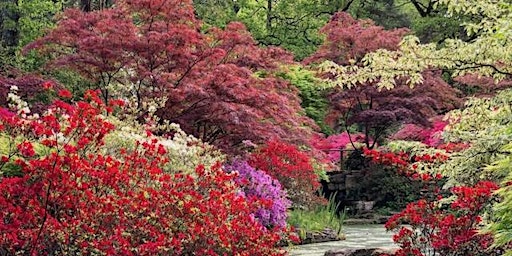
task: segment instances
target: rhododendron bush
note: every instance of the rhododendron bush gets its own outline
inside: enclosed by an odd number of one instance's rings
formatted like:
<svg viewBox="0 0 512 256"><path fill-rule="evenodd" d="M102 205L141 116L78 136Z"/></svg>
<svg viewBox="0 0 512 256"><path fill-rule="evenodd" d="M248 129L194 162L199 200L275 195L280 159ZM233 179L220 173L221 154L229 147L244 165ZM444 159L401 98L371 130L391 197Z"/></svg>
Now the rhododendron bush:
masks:
<svg viewBox="0 0 512 256"><path fill-rule="evenodd" d="M184 173L192 173L198 165L211 166L218 162L223 162L226 156L213 146L203 142L191 135L186 134L179 125L173 123L162 125L151 124L151 122L146 122L145 125L141 125L135 120L129 121L129 117L124 117L122 121L118 118L114 116L108 116L107 119L119 128L106 135L105 140L104 152L110 155L118 155L123 149L134 148L137 141L148 140L148 131L161 130L166 130L165 136L159 136L152 139L157 139L159 144L165 146L168 161L164 168L165 171L171 173L179 172ZM149 136L152 136L150 131Z"/></svg>
<svg viewBox="0 0 512 256"><path fill-rule="evenodd" d="M343 133L331 135L325 138L318 136L313 136L311 143L313 147L319 150L326 152L329 160L333 163L337 163L347 156L346 155L342 156L340 154L341 150L354 150L354 146L360 145L364 140L364 135L360 134L351 134L347 132L341 132Z"/></svg>
<svg viewBox="0 0 512 256"><path fill-rule="evenodd" d="M104 136L116 128L101 116L108 114L119 102L105 106L95 93L89 92L85 96L86 100L71 104L63 100L55 101L49 111L41 116L23 117L6 109L0 109L0 129L9 139L12 146L7 154L1 156L0 171L9 163L19 166L21 175L0 177L0 251L10 254L43 255L89 255L93 254L122 255L279 255L284 253L275 246L280 239L280 231L266 229L254 217L254 210L267 203L249 196L240 196L233 180L234 176L221 170L219 165L208 168L199 165L193 174L167 173L162 170L168 161L166 149L156 138L138 142L133 149L122 149L117 157L102 153ZM67 92L58 95L67 96Z"/></svg>
<svg viewBox="0 0 512 256"><path fill-rule="evenodd" d="M496 199L493 194L498 188L496 183L489 181L481 181L473 186L456 186L447 190L442 188L445 179L435 167L441 163L448 160L449 156L438 152L434 154L418 154L411 156L405 153L380 152L376 150L365 150L365 154L374 162L395 167L397 171L406 177L423 183L422 198L415 202L410 203L399 213L390 218L386 224L386 228L397 232L392 239L401 247L394 255L399 256L470 255L500 255L501 248L492 248L493 236L489 233L484 233L479 230L485 225L483 216L488 213Z"/></svg>
<svg viewBox="0 0 512 256"><path fill-rule="evenodd" d="M313 167L311 160L307 154L299 150L296 146L277 141L270 141L256 152L252 154L249 161L250 165L265 172L274 178L278 180L287 191L289 197L295 206L306 207L313 205L321 201L314 193L317 192L320 187L319 179Z"/></svg>
<svg viewBox="0 0 512 256"><path fill-rule="evenodd" d="M239 176L235 180L242 188L245 195L260 198L268 202L268 206L263 206L256 211L255 216L263 226L268 227L286 227L287 210L291 203L286 197L286 191L283 190L279 182L264 172L251 167L246 161L237 160L229 165L225 166L226 171L233 172L238 172Z"/></svg>
<svg viewBox="0 0 512 256"><path fill-rule="evenodd" d="M412 255L422 256L431 255L473 255L478 256L501 255L499 249L491 248L493 241L492 235L488 233L480 233L479 228L483 225L481 216L490 205L493 193L498 187L495 183L482 181L473 187L461 186L452 188L449 195L455 198L448 203L449 199L442 201L436 201L425 199L410 204L401 212L390 219L386 224L386 228L398 231L392 239L401 247L395 255L399 256ZM411 227L398 226L402 222L406 222ZM439 194L436 200L443 200L443 196Z"/></svg>

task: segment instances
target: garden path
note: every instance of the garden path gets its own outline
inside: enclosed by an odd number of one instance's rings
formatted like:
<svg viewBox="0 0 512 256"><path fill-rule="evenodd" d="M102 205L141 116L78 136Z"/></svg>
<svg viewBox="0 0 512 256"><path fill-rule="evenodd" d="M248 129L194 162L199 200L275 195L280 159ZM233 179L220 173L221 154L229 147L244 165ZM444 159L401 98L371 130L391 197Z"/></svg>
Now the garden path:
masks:
<svg viewBox="0 0 512 256"><path fill-rule="evenodd" d="M342 241L338 241L294 246L290 252L290 256L323 256L325 252L332 249L349 248L392 248L396 247L392 240L393 232L386 232L384 226L379 224L374 224L372 225L348 225L343 227L344 233L346 235L346 239Z"/></svg>

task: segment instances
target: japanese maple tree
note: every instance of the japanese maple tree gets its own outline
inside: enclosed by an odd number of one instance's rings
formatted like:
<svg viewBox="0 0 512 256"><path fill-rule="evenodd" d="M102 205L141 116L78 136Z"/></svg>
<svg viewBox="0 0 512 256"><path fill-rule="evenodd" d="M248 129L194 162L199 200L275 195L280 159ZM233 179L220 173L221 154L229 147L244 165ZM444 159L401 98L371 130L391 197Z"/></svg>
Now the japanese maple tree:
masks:
<svg viewBox="0 0 512 256"><path fill-rule="evenodd" d="M391 129L403 123L412 123L424 126L429 126L428 118L459 106L461 102L457 95L457 91L441 79L440 72L436 71L424 71L424 83L413 88L408 87L398 79L396 87L390 90L381 90L375 86L375 82L370 82L347 88L333 88L328 97L330 105L330 111L326 118L338 132L344 130L348 132L355 129L361 131L365 137L365 143L368 148L372 148L388 134ZM365 54L380 49L392 50L398 48L398 44L404 35L409 31L405 29L386 30L382 27L376 26L371 20L356 20L346 13L338 13L332 17L331 21L320 31L326 35L326 40L316 53L305 60L306 63L316 63L327 60L332 61L340 65L348 65L352 63L359 63ZM324 75L329 79L329 74Z"/></svg>
<svg viewBox="0 0 512 256"><path fill-rule="evenodd" d="M195 18L191 1L171 0L166 1L148 0L118 0L112 8L88 13L77 10L66 10L56 28L46 36L27 47L54 56L48 67L72 69L90 80L102 93L102 98L106 101L113 96L132 99L137 115L141 117L156 109L159 117L181 125L183 130L206 142L212 143L227 151L237 151L245 140L260 143L273 138L306 145L314 122L302 115L297 90L287 82L272 75L272 70L280 64L292 61L292 56L279 48L259 48L241 23L230 23L224 30L213 28L201 33L201 23Z"/></svg>
<svg viewBox="0 0 512 256"><path fill-rule="evenodd" d="M46 89L51 87L55 89L64 87L55 81L49 81L40 75L28 74L16 69L11 69L5 74L0 73L0 106L7 107L9 103L9 94L13 89L16 91L16 95L31 105L30 110L35 113L40 113L46 109L47 109L54 95Z"/></svg>

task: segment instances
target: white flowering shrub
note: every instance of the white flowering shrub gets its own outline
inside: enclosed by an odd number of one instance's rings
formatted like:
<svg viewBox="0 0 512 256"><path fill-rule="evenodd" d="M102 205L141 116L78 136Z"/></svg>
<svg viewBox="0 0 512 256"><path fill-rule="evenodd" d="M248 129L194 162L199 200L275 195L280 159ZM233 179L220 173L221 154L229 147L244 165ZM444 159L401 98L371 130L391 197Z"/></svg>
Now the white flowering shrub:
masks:
<svg viewBox="0 0 512 256"><path fill-rule="evenodd" d="M147 131L155 128L156 126L151 127L145 126L132 122L122 121L114 117L109 117L108 120L119 128L106 137L106 147L110 154L117 154L121 148L125 148L129 149L135 146L136 141L152 140L155 139L166 148L168 156L169 162L166 168L167 172L177 172L192 173L198 165L210 166L218 162L224 162L225 156L213 146L203 142L191 135L187 135L177 124L167 124L163 126L158 126L159 130L164 130L171 135L165 136L156 136Z"/></svg>

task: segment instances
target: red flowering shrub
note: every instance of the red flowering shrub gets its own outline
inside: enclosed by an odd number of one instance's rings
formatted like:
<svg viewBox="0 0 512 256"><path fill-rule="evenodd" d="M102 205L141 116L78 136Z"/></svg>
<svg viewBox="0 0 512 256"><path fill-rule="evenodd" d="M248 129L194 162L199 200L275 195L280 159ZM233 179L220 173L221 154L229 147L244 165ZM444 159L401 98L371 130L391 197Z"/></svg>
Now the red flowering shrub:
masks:
<svg viewBox="0 0 512 256"><path fill-rule="evenodd" d="M250 156L250 165L265 172L280 182L282 186L286 189L291 201L297 206L308 206L320 199L313 194L320 188L320 183L318 178L314 171L312 164L308 155L302 151L298 150L296 146L276 141L270 141L262 148Z"/></svg>
<svg viewBox="0 0 512 256"><path fill-rule="evenodd" d="M398 230L392 239L402 247L394 255L405 256L441 255L445 256L466 255L480 256L498 255L498 249L491 249L493 239L491 234L479 233L478 229L482 220L480 216L489 205L493 193L498 187L494 182L481 181L473 187L455 187L451 189L451 194L457 198L449 205L444 205L439 202L423 199L409 205L401 212L390 219L386 224L387 230ZM410 227L398 226L402 222L408 223ZM438 199L443 199L439 194Z"/></svg>
<svg viewBox="0 0 512 256"><path fill-rule="evenodd" d="M420 179L424 181L437 180L442 178L439 173L434 175L428 172L418 173L417 170L418 162L422 162L423 164L427 164L434 165L446 161L448 158L448 156L440 153L436 153L432 155L428 154L419 155L411 156L405 152L401 152L396 154L392 152L383 152L376 150L364 149L363 154L370 158L373 163L381 164L382 165L395 167L398 173L404 175L413 179Z"/></svg>
<svg viewBox="0 0 512 256"><path fill-rule="evenodd" d="M491 234L479 233L479 228L482 224L482 214L491 206L494 192L498 187L495 183L487 181L481 181L473 187L462 186L454 187L449 191L443 191L439 188L443 178L440 174L433 175L427 172L417 173L417 164L434 164L448 160L448 156L439 153L432 155L417 155L412 157L405 153L396 154L388 152L381 152L374 150L365 150L364 154L371 158L373 162L396 167L397 171L413 180L419 180L423 182L423 198L415 202L408 204L404 210L390 218L386 224L386 229L397 231L393 238L400 247L395 256L431 256L438 255L449 256L470 255L477 256L500 255L500 248L491 248L494 239ZM401 226L404 222L410 226Z"/></svg>
<svg viewBox="0 0 512 256"><path fill-rule="evenodd" d="M95 93L88 92L85 97L89 100L70 104L57 100L49 111L40 118L23 118L4 109L0 110L0 129L16 147L11 147L11 151L1 157L0 173L7 162L20 166L21 175L17 177L0 177L0 253L11 255L132 255L283 255L282 251L275 246L281 237L277 230L267 230L253 218L253 212L262 202L240 196L233 181L233 176L220 170L220 164L207 170L200 165L192 175L163 173L162 168L168 161L165 148L154 139L139 142L134 150L123 150L118 158L102 153L103 137L115 128L100 116L113 106L104 106ZM69 96L62 91L64 97Z"/></svg>

